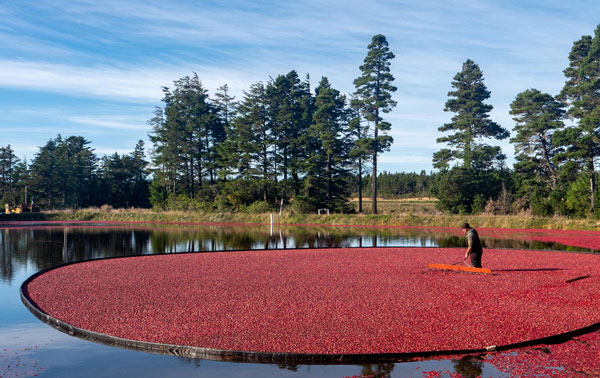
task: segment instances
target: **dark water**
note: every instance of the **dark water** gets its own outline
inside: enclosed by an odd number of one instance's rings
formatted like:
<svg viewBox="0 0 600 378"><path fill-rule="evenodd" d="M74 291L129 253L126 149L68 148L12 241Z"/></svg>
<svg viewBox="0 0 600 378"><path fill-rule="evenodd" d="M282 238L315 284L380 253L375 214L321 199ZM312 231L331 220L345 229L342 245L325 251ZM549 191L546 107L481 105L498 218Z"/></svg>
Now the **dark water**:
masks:
<svg viewBox="0 0 600 378"><path fill-rule="evenodd" d="M0 228L0 377L22 377L38 375L44 377L281 377L349 377L360 375L379 377L418 377L431 370L457 372L465 376L501 377L506 375L472 355L458 360L448 359L373 365L315 365L285 366L265 364L235 363L185 359L120 349L78 339L59 332L36 319L22 304L19 297L19 287L24 280L37 271L62 263L97 258L147 254L256 249L378 246L465 247L464 238L450 233L411 229L390 229L335 227L284 227L272 229L268 226L234 227L169 226L165 227L54 226L50 227L42 226ZM497 248L580 250L552 243L533 242L524 240L482 239L485 246Z"/></svg>

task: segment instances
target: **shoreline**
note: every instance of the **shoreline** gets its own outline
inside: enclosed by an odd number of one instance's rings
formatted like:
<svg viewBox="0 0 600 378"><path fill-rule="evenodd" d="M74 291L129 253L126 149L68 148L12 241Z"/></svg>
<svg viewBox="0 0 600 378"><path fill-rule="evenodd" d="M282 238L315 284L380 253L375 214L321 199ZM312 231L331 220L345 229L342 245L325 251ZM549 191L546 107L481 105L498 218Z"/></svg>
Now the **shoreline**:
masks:
<svg viewBox="0 0 600 378"><path fill-rule="evenodd" d="M580 219L561 217L537 217L526 215L481 215L425 214L402 213L380 214L376 215L368 214L335 214L327 215L305 214L295 214L284 212L281 217L278 213L273 213L274 224L289 225L333 226L406 227L430 227L457 228L462 222L467 221L476 228L534 229L575 230L600 231L600 220L588 218ZM242 224L270 224L271 214L267 213L256 214L250 213L210 213L187 211L159 211L147 209L82 209L80 210L58 210L35 213L11 214L0 214L0 223L28 221L96 221L119 222L152 223L171 223Z"/></svg>

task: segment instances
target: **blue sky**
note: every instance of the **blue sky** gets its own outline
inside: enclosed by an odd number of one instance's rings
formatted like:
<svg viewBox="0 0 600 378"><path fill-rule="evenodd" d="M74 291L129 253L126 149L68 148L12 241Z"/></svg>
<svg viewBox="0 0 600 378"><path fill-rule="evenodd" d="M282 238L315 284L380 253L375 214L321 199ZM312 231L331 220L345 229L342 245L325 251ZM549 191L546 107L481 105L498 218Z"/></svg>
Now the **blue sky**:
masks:
<svg viewBox="0 0 600 378"><path fill-rule="evenodd" d="M583 35L591 35L600 21L600 1L494 1L490 0L404 1L327 0L323 1L196 1L58 0L48 1L7 0L0 3L0 146L10 144L20 158L32 159L40 146L58 134L85 136L99 155L131 152L139 139L145 140L149 151L147 122L162 96L161 87L171 85L173 81L196 72L212 94L217 87L227 83L238 100L251 84L295 69L303 78L308 72L314 87L324 75L343 93L351 93L372 35L385 34L396 57L391 65L398 91L393 96L399 105L386 117L392 124L393 147L381 156L380 169L392 172L430 170L432 153L442 148L434 140L441 135L436 129L451 118L451 114L443 111L452 78L467 58L474 60L484 72L485 83L491 92L492 119L511 131L515 124L508 113L510 103L519 92L531 87L556 95L564 83L562 71L568 64L568 55L573 42ZM513 148L507 141L500 143L512 166Z"/></svg>

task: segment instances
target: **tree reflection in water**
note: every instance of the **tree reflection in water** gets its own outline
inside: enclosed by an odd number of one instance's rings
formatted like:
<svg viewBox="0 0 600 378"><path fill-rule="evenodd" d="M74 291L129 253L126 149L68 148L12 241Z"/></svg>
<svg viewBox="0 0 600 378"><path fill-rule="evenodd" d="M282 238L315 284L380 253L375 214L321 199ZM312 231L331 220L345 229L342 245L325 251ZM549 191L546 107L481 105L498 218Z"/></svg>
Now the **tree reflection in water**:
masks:
<svg viewBox="0 0 600 378"><path fill-rule="evenodd" d="M273 229L265 225L254 225L230 227L222 226L175 225L125 226L76 226L72 225L54 226L0 228L0 276L3 281L11 282L18 267L29 266L39 270L63 263L98 258L147 254L259 249L328 248L361 247L436 247L465 247L465 238L444 230L400 228L352 227L325 227L279 226ZM514 240L486 238L481 237L486 248L553 249L564 249L577 250L559 244L530 241L524 239Z"/></svg>
<svg viewBox="0 0 600 378"><path fill-rule="evenodd" d="M362 365L362 370L361 374L365 377L380 378L391 378L393 369L395 365L392 363L382 363L380 364L370 364Z"/></svg>
<svg viewBox="0 0 600 378"><path fill-rule="evenodd" d="M482 357L477 355L468 355L458 359L453 359L454 368L457 373L466 378L474 378L482 376L484 363Z"/></svg>

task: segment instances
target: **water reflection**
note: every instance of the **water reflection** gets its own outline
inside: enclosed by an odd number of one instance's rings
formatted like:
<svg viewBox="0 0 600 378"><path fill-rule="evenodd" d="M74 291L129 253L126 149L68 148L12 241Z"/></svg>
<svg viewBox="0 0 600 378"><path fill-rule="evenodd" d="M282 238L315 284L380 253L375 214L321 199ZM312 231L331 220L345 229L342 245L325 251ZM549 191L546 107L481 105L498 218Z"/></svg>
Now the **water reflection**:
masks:
<svg viewBox="0 0 600 378"><path fill-rule="evenodd" d="M481 356L473 355L468 355L459 359L453 360L454 366L455 371L462 376L466 378L474 378L481 377L483 372L483 359Z"/></svg>
<svg viewBox="0 0 600 378"><path fill-rule="evenodd" d="M228 227L187 226L149 227L121 226L117 227L97 226L37 227L0 229L0 276L3 281L11 282L19 266L31 265L36 271L62 263L98 258L147 254L233 250L266 249L317 248L405 246L426 247L465 247L465 237L438 230L415 229L337 227L278 227L274 229L264 226ZM486 238L481 237L486 248L499 248L581 250L585 249L535 241Z"/></svg>
<svg viewBox="0 0 600 378"><path fill-rule="evenodd" d="M379 378L391 378L393 369L394 370L394 363L383 363L379 364L366 364L362 366L362 370L361 372L362 376L368 377Z"/></svg>

